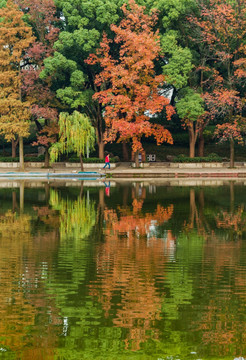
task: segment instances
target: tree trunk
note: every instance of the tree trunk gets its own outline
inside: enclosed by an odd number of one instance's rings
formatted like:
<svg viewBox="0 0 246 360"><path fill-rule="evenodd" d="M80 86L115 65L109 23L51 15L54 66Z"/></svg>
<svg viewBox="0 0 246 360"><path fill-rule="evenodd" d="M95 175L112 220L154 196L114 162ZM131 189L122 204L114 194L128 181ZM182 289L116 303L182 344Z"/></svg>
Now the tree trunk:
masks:
<svg viewBox="0 0 246 360"><path fill-rule="evenodd" d="M46 181L45 186L45 198L46 204L49 204L50 190L50 186Z"/></svg>
<svg viewBox="0 0 246 360"><path fill-rule="evenodd" d="M104 147L105 145L103 141L103 130L102 121L101 115L97 117L96 138L97 136L98 152L99 152L98 155L100 159L103 159L104 157Z"/></svg>
<svg viewBox="0 0 246 360"><path fill-rule="evenodd" d="M45 163L44 165L47 169L49 166L49 162L50 158L48 148L45 148Z"/></svg>
<svg viewBox="0 0 246 360"><path fill-rule="evenodd" d="M230 184L230 210L233 214L234 208L235 195L234 192L234 182L231 181Z"/></svg>
<svg viewBox="0 0 246 360"><path fill-rule="evenodd" d="M136 151L135 154L135 162L136 168L139 168L139 151Z"/></svg>
<svg viewBox="0 0 246 360"><path fill-rule="evenodd" d="M129 161L129 157L128 148L126 141L123 141L122 144L123 157L123 161Z"/></svg>
<svg viewBox="0 0 246 360"><path fill-rule="evenodd" d="M204 191L202 188L199 193L199 209L202 214L204 207L205 200L204 202Z"/></svg>
<svg viewBox="0 0 246 360"><path fill-rule="evenodd" d="M20 182L20 213L21 215L24 211L24 197L25 185L24 180Z"/></svg>
<svg viewBox="0 0 246 360"><path fill-rule="evenodd" d="M80 161L81 167L81 171L84 171L83 160L82 154L80 154Z"/></svg>
<svg viewBox="0 0 246 360"><path fill-rule="evenodd" d="M189 129L189 154L190 158L194 158L195 156L195 136L194 131L193 129Z"/></svg>
<svg viewBox="0 0 246 360"><path fill-rule="evenodd" d="M24 156L23 141L23 137L20 136L19 139L19 158L20 170L24 170Z"/></svg>
<svg viewBox="0 0 246 360"><path fill-rule="evenodd" d="M81 200L83 196L84 182L84 181L81 181L80 195Z"/></svg>
<svg viewBox="0 0 246 360"><path fill-rule="evenodd" d="M103 141L101 141L99 142L98 140L99 155L99 158L102 159L104 158L104 147L105 145Z"/></svg>
<svg viewBox="0 0 246 360"><path fill-rule="evenodd" d="M196 208L195 191L194 189L190 189L190 228L192 229L194 228L194 224Z"/></svg>
<svg viewBox="0 0 246 360"><path fill-rule="evenodd" d="M204 157L204 140L203 129L202 129L199 135L198 150L198 156L200 157Z"/></svg>
<svg viewBox="0 0 246 360"><path fill-rule="evenodd" d="M12 144L12 158L15 158L16 156L16 149L18 144L18 140L20 139L17 139L16 142L13 138L11 142Z"/></svg>
<svg viewBox="0 0 246 360"><path fill-rule="evenodd" d="M230 168L233 168L234 166L234 141L231 137L230 142Z"/></svg>
<svg viewBox="0 0 246 360"><path fill-rule="evenodd" d="M104 188L100 188L98 193L99 195L98 205L97 210L97 219L95 228L95 232L97 239L97 241L101 241L100 240L104 241L103 236L103 232L100 230L102 229L104 225L105 215L104 211L105 209L105 190Z"/></svg>
<svg viewBox="0 0 246 360"><path fill-rule="evenodd" d="M12 212L14 213L17 208L17 202L16 191L13 191L12 194Z"/></svg>
<svg viewBox="0 0 246 360"><path fill-rule="evenodd" d="M128 198L129 188L128 186L124 186L123 188L122 197L122 202L124 207L127 207L128 203Z"/></svg>
<svg viewBox="0 0 246 360"><path fill-rule="evenodd" d="M104 211L105 205L105 196L104 189L100 188L99 191L99 205L102 211Z"/></svg>

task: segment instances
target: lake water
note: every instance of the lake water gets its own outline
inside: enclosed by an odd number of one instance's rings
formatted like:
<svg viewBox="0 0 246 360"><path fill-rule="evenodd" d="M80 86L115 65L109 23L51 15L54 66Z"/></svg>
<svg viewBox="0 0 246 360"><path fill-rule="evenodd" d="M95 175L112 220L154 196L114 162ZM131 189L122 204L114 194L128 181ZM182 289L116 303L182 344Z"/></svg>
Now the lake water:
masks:
<svg viewBox="0 0 246 360"><path fill-rule="evenodd" d="M73 182L70 186L55 184L8 184L8 188L0 188L0 359L71 360L162 360L233 359L246 357L246 189L244 185L231 182L221 186L172 186L138 183L117 185L112 182L101 183L85 182Z"/></svg>

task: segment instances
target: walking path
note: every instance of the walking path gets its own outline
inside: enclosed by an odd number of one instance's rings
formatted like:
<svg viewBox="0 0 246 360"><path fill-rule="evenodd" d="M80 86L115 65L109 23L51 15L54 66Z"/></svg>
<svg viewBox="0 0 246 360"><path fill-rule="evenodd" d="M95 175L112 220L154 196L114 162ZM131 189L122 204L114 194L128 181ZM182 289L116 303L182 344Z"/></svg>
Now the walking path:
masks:
<svg viewBox="0 0 246 360"><path fill-rule="evenodd" d="M188 179L195 178L215 178L219 179L223 178L227 179L236 178L246 178L246 166L244 163L236 164L235 168L229 168L229 164L186 164L158 163L150 163L148 168L133 168L130 163L119 163L115 168L107 169L99 168L96 163L94 168L90 168L88 172L95 172L101 174L98 176L106 176L115 179L140 179L144 178L153 179L167 179L184 178ZM26 165L24 173L27 176L33 177L33 174L42 174L42 176L48 175L56 175L64 173L73 174L77 174L73 177L78 177L78 173L79 171L77 166L68 170L57 164L54 168L48 170L43 168L35 168L35 170ZM10 174L16 174L16 176L21 173L18 169L2 168L0 170L0 177L5 178Z"/></svg>
<svg viewBox="0 0 246 360"><path fill-rule="evenodd" d="M133 168L127 163L122 163L114 169L110 170L106 170L106 174L111 173L113 178L246 178L246 166L242 165L238 165L234 168L229 168L229 164L226 164L222 167L202 167L202 164L183 164L179 165L185 167L171 167L169 163L151 163L149 167L145 168Z"/></svg>

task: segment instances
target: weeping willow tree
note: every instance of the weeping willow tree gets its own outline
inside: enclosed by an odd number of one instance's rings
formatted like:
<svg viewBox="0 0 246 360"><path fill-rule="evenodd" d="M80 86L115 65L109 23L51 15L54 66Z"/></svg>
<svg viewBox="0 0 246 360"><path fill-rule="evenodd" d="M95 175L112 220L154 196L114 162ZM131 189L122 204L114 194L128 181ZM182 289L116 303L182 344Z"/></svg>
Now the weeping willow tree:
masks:
<svg viewBox="0 0 246 360"><path fill-rule="evenodd" d="M96 216L95 203L88 198L78 196L77 200L72 200L68 198L62 198L58 191L51 189L50 194L50 204L54 210L59 211L60 215L60 239L62 243L68 239L74 239L75 242L79 241L79 244L81 244L80 240L86 238L90 233L92 229L96 222Z"/></svg>
<svg viewBox="0 0 246 360"><path fill-rule="evenodd" d="M57 161L60 154L76 152L80 159L81 166L81 170L84 171L83 164L83 157L86 151L94 149L95 139L95 130L90 121L88 117L84 114L79 113L78 111L74 111L70 116L68 113L61 113L59 117L59 141L53 145L50 149L50 157L52 162Z"/></svg>

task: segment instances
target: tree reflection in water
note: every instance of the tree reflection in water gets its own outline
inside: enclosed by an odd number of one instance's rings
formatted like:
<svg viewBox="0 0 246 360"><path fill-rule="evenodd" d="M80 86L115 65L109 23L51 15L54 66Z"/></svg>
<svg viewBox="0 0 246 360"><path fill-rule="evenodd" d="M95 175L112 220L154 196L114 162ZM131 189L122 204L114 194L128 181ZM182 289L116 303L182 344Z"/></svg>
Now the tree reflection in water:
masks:
<svg viewBox="0 0 246 360"><path fill-rule="evenodd" d="M25 212L24 205L24 188L23 186L19 206L17 200L16 191L12 191L12 209L0 213L0 271L1 275L0 294L0 314L1 318L0 329L1 347L8 350L8 354L15 354L13 358L30 359L34 358L39 359L48 358L54 356L54 349L56 345L57 333L61 320L54 302L54 297L47 296L44 285L45 274L51 266L52 254L56 249L58 242L57 231L51 227L49 232L43 233L38 231L34 231L34 215ZM38 328L42 333L42 339L37 331Z"/></svg>
<svg viewBox="0 0 246 360"><path fill-rule="evenodd" d="M80 240L88 236L92 228L95 224L96 220L96 215L95 204L87 198L81 194L75 199L65 198L62 197L57 190L51 188L50 193L50 203L51 207L59 212L59 222L60 240L63 241L70 238L71 239L77 240L77 246L80 246Z"/></svg>
<svg viewBox="0 0 246 360"><path fill-rule="evenodd" d="M226 205L218 209L212 205L211 209L203 200L201 208L200 196L203 190L196 190L198 194L198 206L197 206L195 193L195 189L190 189L190 221L185 223L185 232L189 238L191 234L196 234L203 237L203 259L201 271L197 280L198 288L200 291L199 297L204 300L197 306L203 309L196 320L191 319L191 327L194 333L201 333L202 342L203 346L206 350L206 355L216 355L222 358L230 354L235 356L238 354L245 354L246 350L246 325L244 319L246 294L245 296L246 283L244 266L242 268L242 251L245 247L244 242L244 237L246 230L246 216L244 211L245 205L242 198L242 203L235 204L234 184L230 181L230 198ZM208 268L213 269L212 273Z"/></svg>
<svg viewBox="0 0 246 360"><path fill-rule="evenodd" d="M64 302L65 294L70 294L78 291L78 287L86 273L87 266L83 266L81 253L87 260L86 244L82 240L89 235L96 220L96 213L94 203L88 197L84 197L82 189L77 198L63 197L59 191L54 189L46 189L46 203L41 206L34 205L27 210L25 206L24 183L21 183L21 189L18 203L16 191L12 192L12 209L0 214L0 271L1 275L0 310L1 319L0 327L1 347L9 352L13 352L17 358L26 359L43 359L54 358L61 334L66 335L65 324L68 314L72 317L71 306L68 310ZM68 269L72 271L72 281L64 285L64 277ZM61 266L57 275L53 273L54 260L58 259ZM78 314L76 306L73 311Z"/></svg>
<svg viewBox="0 0 246 360"><path fill-rule="evenodd" d="M114 326L127 329L127 334L124 339L126 348L133 350L138 350L141 344L149 338L156 339L160 336L157 324L160 319L161 309L164 294L158 291L157 279L165 270L165 257L174 251L175 243L171 230L167 232L165 238L158 238L155 234L158 227L172 217L173 209L172 204L165 208L157 203L154 213L144 213L142 210L145 194L144 188L140 198L133 192L132 206L119 206L115 209L104 207L104 227L105 241L97 246L96 253L97 281L91 283L91 295L97 297L105 312L105 317L112 317Z"/></svg>
<svg viewBox="0 0 246 360"><path fill-rule="evenodd" d="M245 258L246 250L245 237L246 231L245 202L242 193L245 188L238 189L231 183L230 188L160 188L158 194L150 194L139 183L134 187L111 188L110 197L106 196L104 187L85 192L84 188L46 188L42 193L43 202L36 202L30 195L24 203L24 188L21 189L21 197L15 190L7 205L0 210L0 272L1 276L0 309L1 321L0 325L1 347L13 352L17 358L30 359L69 358L123 358L131 354L130 350L141 350L131 356L152 359L174 357L183 359L191 348L200 353L198 358L232 358L246 353L246 336L245 313L246 295Z"/></svg>

